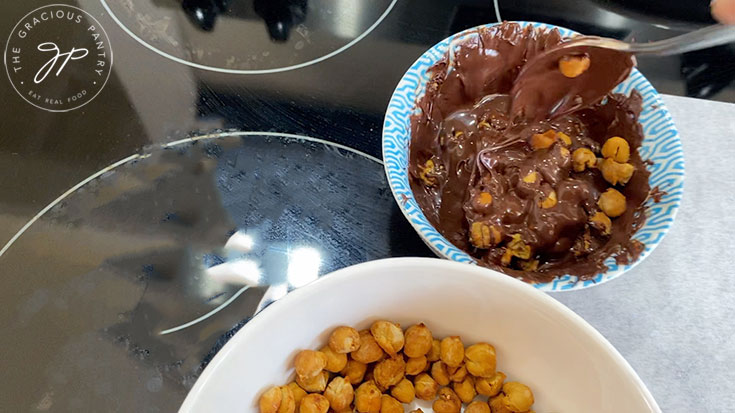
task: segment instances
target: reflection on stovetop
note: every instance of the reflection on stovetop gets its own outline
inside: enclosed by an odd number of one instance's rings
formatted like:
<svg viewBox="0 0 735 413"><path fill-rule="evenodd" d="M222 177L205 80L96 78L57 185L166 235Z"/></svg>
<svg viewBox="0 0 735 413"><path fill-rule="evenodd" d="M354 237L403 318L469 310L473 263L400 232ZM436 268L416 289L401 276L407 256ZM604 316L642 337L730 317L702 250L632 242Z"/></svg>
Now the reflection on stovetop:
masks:
<svg viewBox="0 0 735 413"><path fill-rule="evenodd" d="M265 91L257 93L239 93L227 88L214 90L201 85L197 89L199 96L196 107L198 116L219 124L221 128L240 130L269 130L274 123L279 125L278 132L300 134L308 130L311 135L317 135L334 142L346 145L363 152L377 156L375 149L381 144L377 133L382 127L382 117L367 111L340 105L329 105L317 99L302 99L296 100ZM267 98L268 103L263 105L262 98ZM294 117L293 112L299 112L299 118ZM217 103L212 105L214 99Z"/></svg>
<svg viewBox="0 0 735 413"><path fill-rule="evenodd" d="M295 26L305 21L307 10L307 0L254 0L254 6L255 12L264 19L271 38L276 41L282 42L287 40L291 29Z"/></svg>
<svg viewBox="0 0 735 413"><path fill-rule="evenodd" d="M100 0L110 15L125 33L158 54L178 62L217 71L250 75L295 69L319 62L333 53L337 54L369 33L375 25L379 25L398 0L353 0L343 1L321 0L141 0L134 2L130 0Z"/></svg>
<svg viewBox="0 0 735 413"><path fill-rule="evenodd" d="M226 11L230 0L183 0L181 3L181 7L186 13L195 25L205 31L211 31L214 27L217 15Z"/></svg>
<svg viewBox="0 0 735 413"><path fill-rule="evenodd" d="M271 39L277 42L287 41L292 29L305 21L308 8L307 0L254 0L253 5L255 13L263 19ZM182 0L181 6L194 25L205 31L213 31L218 15L231 11L230 6L233 0ZM230 12L230 17L239 17L239 16Z"/></svg>

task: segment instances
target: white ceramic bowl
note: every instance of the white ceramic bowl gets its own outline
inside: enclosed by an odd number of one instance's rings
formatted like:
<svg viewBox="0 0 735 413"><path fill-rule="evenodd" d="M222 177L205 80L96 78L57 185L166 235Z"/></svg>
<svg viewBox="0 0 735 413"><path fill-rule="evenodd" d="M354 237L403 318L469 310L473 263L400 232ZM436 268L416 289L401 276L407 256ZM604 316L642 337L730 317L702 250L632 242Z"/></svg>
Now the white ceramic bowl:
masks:
<svg viewBox="0 0 735 413"><path fill-rule="evenodd" d="M554 299L524 283L488 269L438 259L418 258L401 258L374 261L342 269L291 293L265 309L238 332L215 357L198 380L181 407L181 412L257 412L257 399L268 386L285 384L292 380L292 360L299 349L316 349L324 345L332 329L340 325L350 325L366 329L374 320L382 318L396 321L405 326L424 321L437 337L460 335L466 344L487 340L496 347L499 369L515 380L529 384L537 398L533 409L538 412L590 413L621 412L632 413L661 412L655 401L631 367L604 337L577 315ZM431 411L430 404L422 405L425 412Z"/></svg>

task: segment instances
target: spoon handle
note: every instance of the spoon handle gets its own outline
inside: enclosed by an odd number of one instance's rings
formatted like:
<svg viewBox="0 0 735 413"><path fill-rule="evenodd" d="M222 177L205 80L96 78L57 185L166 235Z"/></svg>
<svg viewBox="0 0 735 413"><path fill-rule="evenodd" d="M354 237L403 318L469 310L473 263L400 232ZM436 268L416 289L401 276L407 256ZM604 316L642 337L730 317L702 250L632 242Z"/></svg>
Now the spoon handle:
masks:
<svg viewBox="0 0 735 413"><path fill-rule="evenodd" d="M631 43L627 51L638 54L670 55L683 53L695 50L699 50L732 42L735 42L735 26L716 24L678 36L659 41L647 43Z"/></svg>

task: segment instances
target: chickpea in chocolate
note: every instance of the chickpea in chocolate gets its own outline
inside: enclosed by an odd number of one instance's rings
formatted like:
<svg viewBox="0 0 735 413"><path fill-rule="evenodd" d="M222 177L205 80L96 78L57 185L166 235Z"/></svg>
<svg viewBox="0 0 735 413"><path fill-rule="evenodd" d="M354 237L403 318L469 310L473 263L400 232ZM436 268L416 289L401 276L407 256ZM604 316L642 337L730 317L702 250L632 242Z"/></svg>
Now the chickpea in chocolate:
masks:
<svg viewBox="0 0 735 413"><path fill-rule="evenodd" d="M644 221L644 203L649 194L648 173L638 151L644 136L638 120L643 99L635 90L628 96L611 93L610 87L628 76L636 61L629 54L579 46L549 63L528 64L537 58L557 55L564 40L556 30L545 30L505 23L478 31L456 47L451 67L448 56L432 67L424 96L417 103L419 111L412 118L409 170L411 186L418 203L431 223L452 243L474 256L481 264L533 282L546 282L565 273L586 279L606 270L603 261L612 255L630 261L637 258L629 252L642 250L631 238Z"/></svg>

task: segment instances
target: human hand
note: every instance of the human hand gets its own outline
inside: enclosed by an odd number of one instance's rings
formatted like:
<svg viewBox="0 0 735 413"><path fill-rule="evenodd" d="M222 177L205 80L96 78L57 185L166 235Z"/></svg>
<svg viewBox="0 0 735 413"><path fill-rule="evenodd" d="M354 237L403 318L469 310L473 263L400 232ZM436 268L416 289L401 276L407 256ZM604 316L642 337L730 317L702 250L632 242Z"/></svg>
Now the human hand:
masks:
<svg viewBox="0 0 735 413"><path fill-rule="evenodd" d="M735 0L713 0L711 4L711 11L712 15L715 19L721 23L726 24L735 24Z"/></svg>

